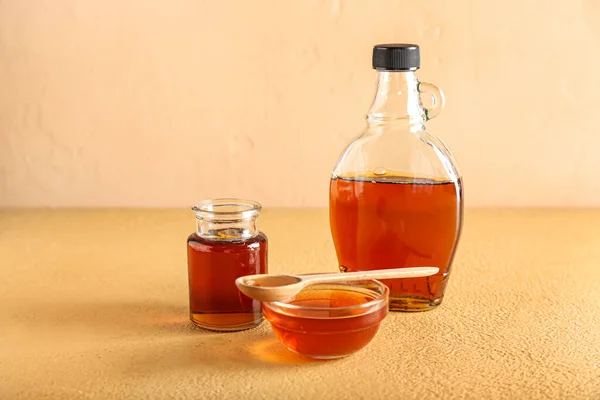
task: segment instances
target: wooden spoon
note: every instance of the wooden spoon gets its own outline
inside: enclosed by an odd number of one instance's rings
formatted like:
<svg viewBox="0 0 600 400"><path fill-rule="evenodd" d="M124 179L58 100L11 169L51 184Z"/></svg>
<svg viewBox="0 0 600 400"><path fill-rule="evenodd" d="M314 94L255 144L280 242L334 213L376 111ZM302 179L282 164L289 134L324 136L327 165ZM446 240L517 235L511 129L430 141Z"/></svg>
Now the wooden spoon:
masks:
<svg viewBox="0 0 600 400"><path fill-rule="evenodd" d="M236 279L235 283L239 290L248 297L261 301L269 302L285 300L293 297L307 286L322 283L330 283L348 281L353 281L375 279L387 279L410 278L422 277L434 275L439 272L439 268L433 267L412 267L408 268L402 268L365 271L345 273L331 273L299 275L274 275L264 274L244 276Z"/></svg>

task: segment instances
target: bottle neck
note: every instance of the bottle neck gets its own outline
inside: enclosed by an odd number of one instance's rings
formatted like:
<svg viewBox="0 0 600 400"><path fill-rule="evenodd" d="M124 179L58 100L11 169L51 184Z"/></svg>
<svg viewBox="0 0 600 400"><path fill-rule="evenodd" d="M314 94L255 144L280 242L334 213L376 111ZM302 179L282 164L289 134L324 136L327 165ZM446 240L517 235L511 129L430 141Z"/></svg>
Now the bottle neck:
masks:
<svg viewBox="0 0 600 400"><path fill-rule="evenodd" d="M368 125L379 125L397 122L406 122L410 124L423 124L426 119L425 111L421 103L419 93L419 81L413 71L378 71L377 91L373 102L367 116Z"/></svg>
<svg viewBox="0 0 600 400"><path fill-rule="evenodd" d="M226 241L237 240L242 240L251 238L255 236L259 233L256 222L256 217L251 218L230 220L222 220L198 218L196 219L197 227L197 234L202 238L213 240L222 240Z"/></svg>

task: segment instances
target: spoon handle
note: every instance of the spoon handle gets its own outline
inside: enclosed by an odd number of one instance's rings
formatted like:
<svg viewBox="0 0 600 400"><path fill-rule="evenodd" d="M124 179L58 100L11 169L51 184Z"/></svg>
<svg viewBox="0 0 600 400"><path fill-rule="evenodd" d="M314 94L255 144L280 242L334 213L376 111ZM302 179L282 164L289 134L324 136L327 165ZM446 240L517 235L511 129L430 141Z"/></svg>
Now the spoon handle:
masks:
<svg viewBox="0 0 600 400"><path fill-rule="evenodd" d="M304 282L319 283L342 281L351 281L367 279L387 279L410 278L422 277L434 275L439 272L439 268L435 267L409 267L405 268L401 268L363 271L334 274L321 274L299 275Z"/></svg>

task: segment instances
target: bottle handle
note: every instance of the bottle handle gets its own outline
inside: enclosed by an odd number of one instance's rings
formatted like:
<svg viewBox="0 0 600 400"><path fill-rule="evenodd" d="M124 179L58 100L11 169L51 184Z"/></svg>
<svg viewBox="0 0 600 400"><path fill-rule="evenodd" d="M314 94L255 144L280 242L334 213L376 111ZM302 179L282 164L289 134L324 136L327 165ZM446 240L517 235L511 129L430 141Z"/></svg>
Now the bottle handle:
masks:
<svg viewBox="0 0 600 400"><path fill-rule="evenodd" d="M440 114L445 104L445 98L444 94L441 89L437 86L433 84L425 82L419 82L418 90L420 95L421 94L425 93L430 95L432 99L432 108L424 108L426 116L426 120L430 120L434 118Z"/></svg>

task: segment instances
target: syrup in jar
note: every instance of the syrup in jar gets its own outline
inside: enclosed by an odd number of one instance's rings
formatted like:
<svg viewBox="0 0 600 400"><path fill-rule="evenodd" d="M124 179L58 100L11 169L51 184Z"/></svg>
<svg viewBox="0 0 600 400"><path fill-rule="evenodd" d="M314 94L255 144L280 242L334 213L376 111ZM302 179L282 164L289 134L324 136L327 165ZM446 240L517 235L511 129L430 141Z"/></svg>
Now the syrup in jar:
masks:
<svg viewBox="0 0 600 400"><path fill-rule="evenodd" d="M190 315L191 321L202 328L223 331L236 331L259 326L263 319L261 312L261 303L242 294L235 285L235 280L241 276L267 273L267 249L268 243L266 235L257 229L256 220L261 209L260 203L237 199L217 199L200 202L192 208L197 220L197 231L190 235L187 242Z"/></svg>

